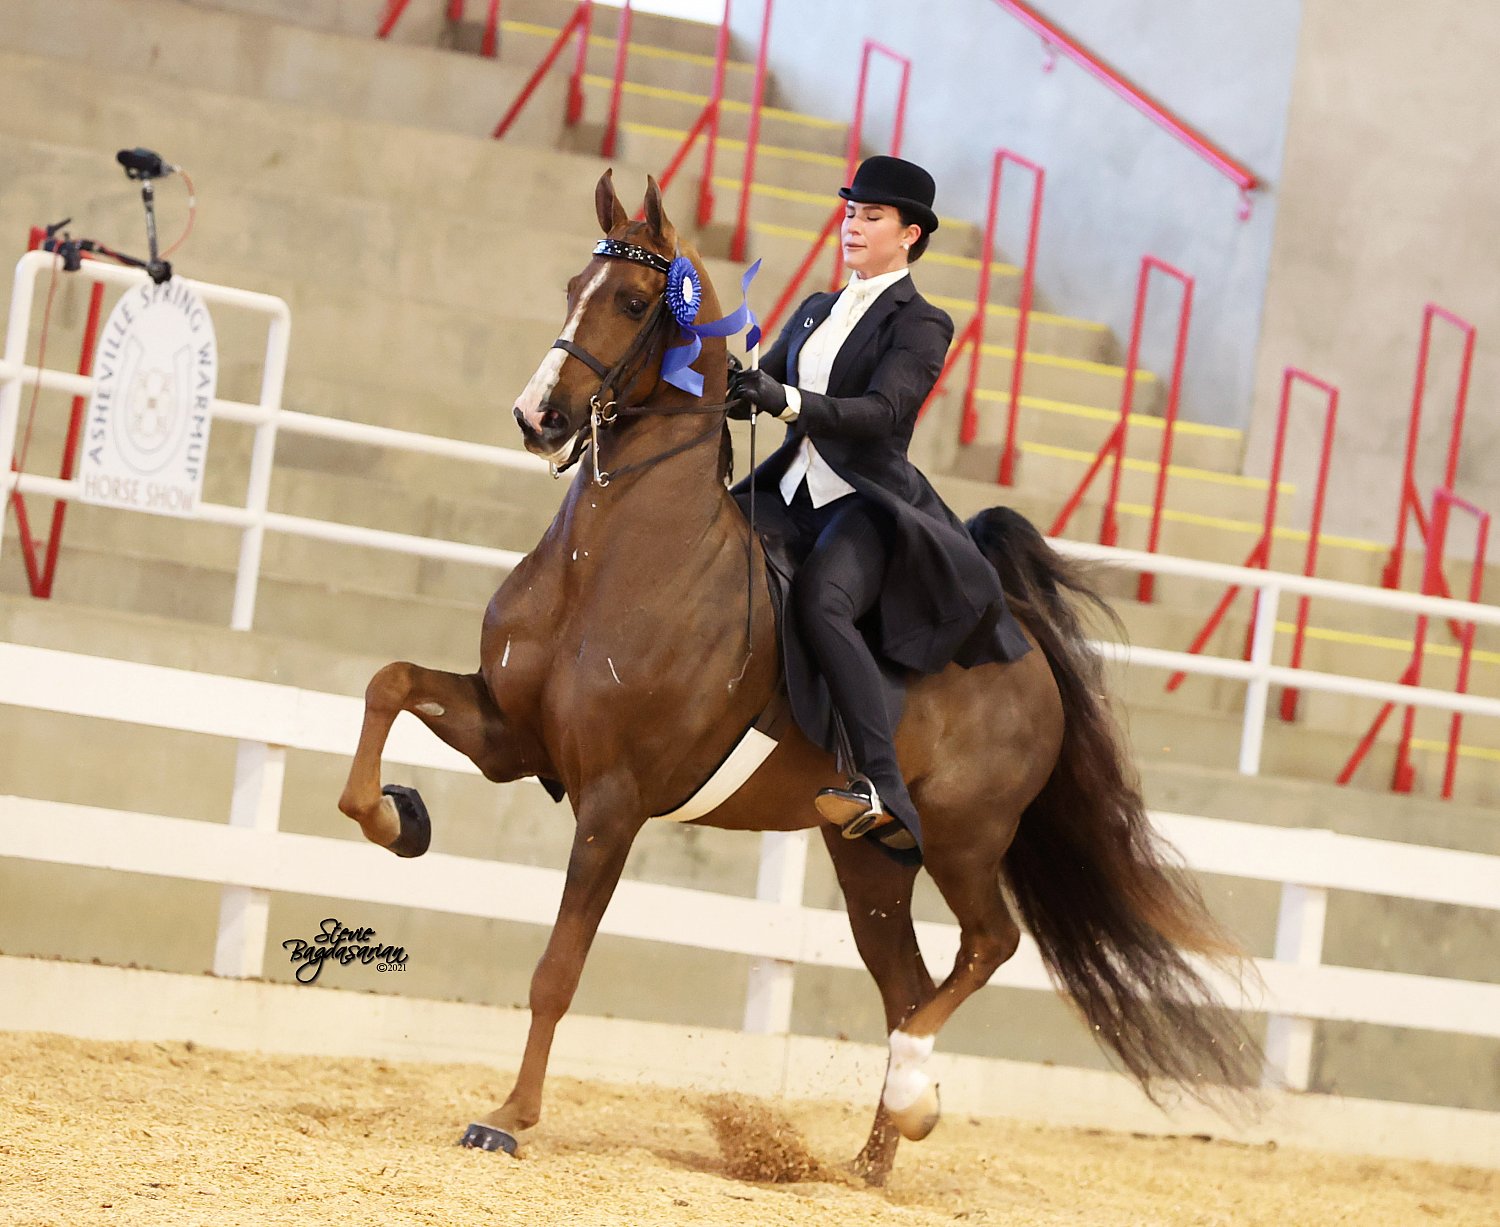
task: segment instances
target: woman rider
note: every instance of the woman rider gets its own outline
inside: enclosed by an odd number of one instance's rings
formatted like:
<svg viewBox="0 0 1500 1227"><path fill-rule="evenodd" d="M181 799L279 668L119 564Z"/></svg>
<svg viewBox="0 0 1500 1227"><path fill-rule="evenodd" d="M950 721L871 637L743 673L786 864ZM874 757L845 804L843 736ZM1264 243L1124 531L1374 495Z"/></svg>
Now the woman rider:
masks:
<svg viewBox="0 0 1500 1227"><path fill-rule="evenodd" d="M908 272L938 227L934 180L923 168L899 158L879 156L866 160L839 194L846 202L841 238L844 261L853 275L841 292L813 294L795 309L758 368L732 376L733 416L748 417L753 407L789 424L784 444L736 490L743 505L750 483L764 495L755 507L759 527L784 546L797 566L782 634L792 711L804 733L838 757L852 776L846 787L826 787L816 796L817 809L850 839L868 835L907 860L921 856L921 824L896 759L893 735L900 716L902 670L934 674L948 665L1017 660L1030 646L1007 610L996 573L960 523L906 456L918 414L941 369L953 332L952 319L919 295Z"/></svg>

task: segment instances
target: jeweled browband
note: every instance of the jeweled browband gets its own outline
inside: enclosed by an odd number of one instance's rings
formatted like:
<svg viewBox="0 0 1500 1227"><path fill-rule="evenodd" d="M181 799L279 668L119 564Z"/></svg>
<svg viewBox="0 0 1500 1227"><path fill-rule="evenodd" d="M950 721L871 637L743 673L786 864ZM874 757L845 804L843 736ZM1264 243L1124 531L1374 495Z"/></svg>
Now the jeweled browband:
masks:
<svg viewBox="0 0 1500 1227"><path fill-rule="evenodd" d="M594 255L623 259L644 265L664 274L669 272L671 264L667 259L641 246L619 240L605 238L598 242L592 251Z"/></svg>

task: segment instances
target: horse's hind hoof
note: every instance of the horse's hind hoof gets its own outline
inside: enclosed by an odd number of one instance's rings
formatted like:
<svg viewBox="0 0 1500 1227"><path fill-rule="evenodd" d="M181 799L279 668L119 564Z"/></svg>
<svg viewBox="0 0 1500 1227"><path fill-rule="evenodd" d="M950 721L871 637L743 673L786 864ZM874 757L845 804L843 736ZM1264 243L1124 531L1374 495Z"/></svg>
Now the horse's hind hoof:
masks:
<svg viewBox="0 0 1500 1227"><path fill-rule="evenodd" d="M516 1156L519 1146L517 1139L506 1131L480 1123L471 1123L457 1144L464 1147L490 1151L502 1151L508 1155Z"/></svg>
<svg viewBox="0 0 1500 1227"><path fill-rule="evenodd" d="M912 1104L898 1112L887 1107L887 1111L904 1139L910 1141L920 1141L929 1136L941 1118L940 1096L936 1084L930 1084Z"/></svg>
<svg viewBox="0 0 1500 1227"><path fill-rule="evenodd" d="M431 824L427 809L417 790L406 786L392 784L383 787L382 793L392 798L400 819L400 833L396 840L387 846L390 851L403 858L421 857L428 849L431 841Z"/></svg>

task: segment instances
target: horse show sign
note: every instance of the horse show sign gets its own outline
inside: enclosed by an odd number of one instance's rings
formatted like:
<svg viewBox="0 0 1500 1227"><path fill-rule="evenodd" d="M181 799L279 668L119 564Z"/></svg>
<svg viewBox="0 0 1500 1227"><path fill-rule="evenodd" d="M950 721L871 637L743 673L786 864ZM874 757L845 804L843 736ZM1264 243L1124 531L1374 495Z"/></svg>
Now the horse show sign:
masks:
<svg viewBox="0 0 1500 1227"><path fill-rule="evenodd" d="M149 283L130 289L115 305L101 334L79 473L81 501L177 516L192 516L200 499L218 371L217 343L212 318L191 284L175 278L160 285Z"/></svg>

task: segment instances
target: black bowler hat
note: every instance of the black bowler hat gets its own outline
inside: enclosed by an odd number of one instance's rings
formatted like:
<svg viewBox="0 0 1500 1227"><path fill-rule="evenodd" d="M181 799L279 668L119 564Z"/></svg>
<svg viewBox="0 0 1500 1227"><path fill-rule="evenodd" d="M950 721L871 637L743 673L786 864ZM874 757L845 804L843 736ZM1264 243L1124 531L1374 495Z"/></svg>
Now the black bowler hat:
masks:
<svg viewBox="0 0 1500 1227"><path fill-rule="evenodd" d="M938 230L938 219L932 207L935 197L935 182L928 172L914 163L893 156L877 155L866 159L858 168L852 185L839 189L839 195L846 200L864 203L893 205L903 209L921 228L925 236Z"/></svg>

